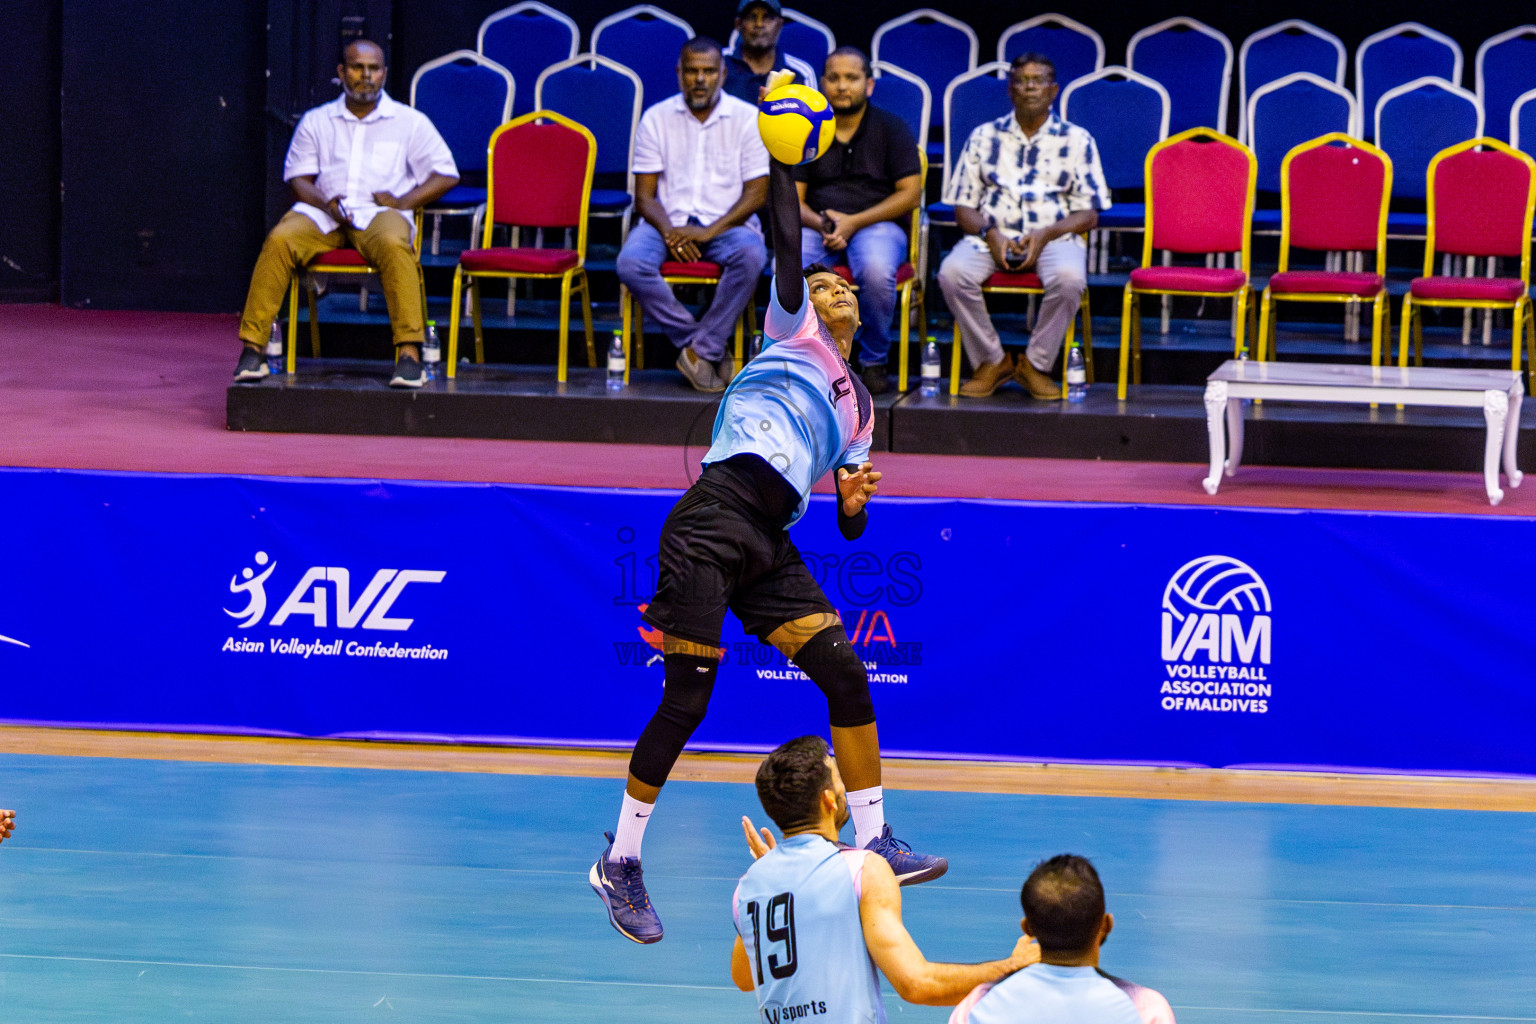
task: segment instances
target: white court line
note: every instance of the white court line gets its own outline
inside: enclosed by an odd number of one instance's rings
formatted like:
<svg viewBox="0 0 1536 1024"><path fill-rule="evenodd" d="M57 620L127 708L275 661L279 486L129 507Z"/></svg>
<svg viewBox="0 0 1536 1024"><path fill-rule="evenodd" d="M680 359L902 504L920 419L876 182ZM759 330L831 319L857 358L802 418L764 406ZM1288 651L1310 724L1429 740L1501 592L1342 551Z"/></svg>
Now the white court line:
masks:
<svg viewBox="0 0 1536 1024"><path fill-rule="evenodd" d="M165 967L374 977L413 978L441 980L581 985L736 992L735 986L715 986L628 981L606 981L587 979L565 979L416 972L381 971L226 964L32 954L0 953L0 959L94 963L134 966L161 966Z"/></svg>
<svg viewBox="0 0 1536 1024"><path fill-rule="evenodd" d="M1529 1022L1536 1021L1536 1017L1521 1017L1449 1014L1436 1014L1356 1010L1317 1010L1282 1008L1272 1009L1244 1007L1217 1007L1177 1005L1175 1009L1182 1010L1276 1014L1280 1013L1337 1016L1353 1016L1413 1019Z"/></svg>

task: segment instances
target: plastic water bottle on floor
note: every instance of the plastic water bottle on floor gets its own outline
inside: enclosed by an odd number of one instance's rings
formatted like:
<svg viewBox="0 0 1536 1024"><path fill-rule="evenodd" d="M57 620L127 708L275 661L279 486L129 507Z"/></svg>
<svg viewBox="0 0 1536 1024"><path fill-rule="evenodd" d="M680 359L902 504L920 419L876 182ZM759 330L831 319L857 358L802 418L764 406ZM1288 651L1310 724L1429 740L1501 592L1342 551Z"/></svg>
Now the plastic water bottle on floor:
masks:
<svg viewBox="0 0 1536 1024"><path fill-rule="evenodd" d="M1068 402L1079 403L1085 400L1087 393L1086 368L1081 348L1074 342L1069 349L1065 374L1066 375Z"/></svg>
<svg viewBox="0 0 1536 1024"><path fill-rule="evenodd" d="M441 375L441 348L434 320L427 320L426 325L424 342L422 348L423 375L426 380L438 379Z"/></svg>
<svg viewBox="0 0 1536 1024"><path fill-rule="evenodd" d="M266 356L269 374L275 375L285 372L283 349L283 337L281 325L274 321L266 348Z"/></svg>
<svg viewBox="0 0 1536 1024"><path fill-rule="evenodd" d="M626 359L621 337L619 333L615 332L607 354L607 363L606 386L608 391L621 391L624 387L624 380Z"/></svg>
<svg viewBox="0 0 1536 1024"><path fill-rule="evenodd" d="M941 369L941 363L937 344L930 340L923 349L920 371L920 396L927 398L937 397L940 391Z"/></svg>

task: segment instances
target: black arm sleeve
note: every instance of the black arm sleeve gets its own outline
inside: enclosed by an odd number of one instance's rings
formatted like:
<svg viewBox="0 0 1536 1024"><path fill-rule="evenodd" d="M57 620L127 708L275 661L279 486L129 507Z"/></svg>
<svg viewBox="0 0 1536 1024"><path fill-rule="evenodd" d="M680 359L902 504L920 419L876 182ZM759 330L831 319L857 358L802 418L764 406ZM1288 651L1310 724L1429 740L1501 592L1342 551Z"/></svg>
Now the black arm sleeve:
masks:
<svg viewBox="0 0 1536 1024"><path fill-rule="evenodd" d="M850 517L845 514L840 491L836 491L836 498L837 515L839 529L844 539L850 541L858 539L862 534L867 524L868 518L868 511L867 506L861 507L857 515ZM849 464L839 468L852 472L857 471L858 466Z"/></svg>
<svg viewBox="0 0 1536 1024"><path fill-rule="evenodd" d="M779 304L788 314L798 313L804 296L803 270L801 260L800 203L792 167L770 157L768 208L775 259L775 279Z"/></svg>

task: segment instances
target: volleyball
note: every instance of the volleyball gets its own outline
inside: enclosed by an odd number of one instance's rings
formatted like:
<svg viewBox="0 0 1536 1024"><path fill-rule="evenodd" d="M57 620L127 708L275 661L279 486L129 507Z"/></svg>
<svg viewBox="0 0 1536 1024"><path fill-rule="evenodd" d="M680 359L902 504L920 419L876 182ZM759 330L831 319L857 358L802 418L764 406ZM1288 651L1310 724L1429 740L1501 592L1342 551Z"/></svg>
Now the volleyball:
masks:
<svg viewBox="0 0 1536 1024"><path fill-rule="evenodd" d="M775 89L760 101L758 119L759 132L770 155L784 164L796 165L813 161L826 152L835 134L835 116L827 100L819 91L804 85L792 84Z"/></svg>

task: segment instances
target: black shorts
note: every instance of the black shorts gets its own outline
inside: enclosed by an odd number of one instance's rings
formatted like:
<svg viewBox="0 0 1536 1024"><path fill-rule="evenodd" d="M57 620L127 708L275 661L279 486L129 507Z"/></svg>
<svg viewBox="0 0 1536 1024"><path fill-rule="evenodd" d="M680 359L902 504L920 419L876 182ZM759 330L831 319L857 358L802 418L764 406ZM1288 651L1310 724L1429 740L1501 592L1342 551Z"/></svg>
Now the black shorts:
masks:
<svg viewBox="0 0 1536 1024"><path fill-rule="evenodd" d="M748 634L763 639L784 623L816 613L836 614L785 530L766 524L696 484L679 501L667 517L661 533L657 592L643 613L644 621L672 636L708 646L718 646L726 610L735 614Z"/></svg>

